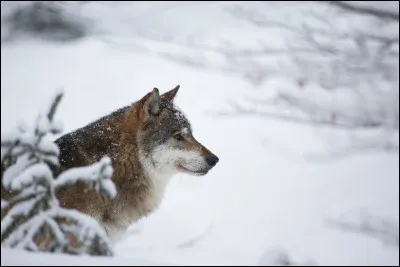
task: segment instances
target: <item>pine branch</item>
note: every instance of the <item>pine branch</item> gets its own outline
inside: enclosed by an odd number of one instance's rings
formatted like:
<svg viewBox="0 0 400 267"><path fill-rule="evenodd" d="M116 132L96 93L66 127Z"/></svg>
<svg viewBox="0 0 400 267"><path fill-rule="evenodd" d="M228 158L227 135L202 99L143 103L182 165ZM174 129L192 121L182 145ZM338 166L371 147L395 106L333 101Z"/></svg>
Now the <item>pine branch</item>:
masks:
<svg viewBox="0 0 400 267"><path fill-rule="evenodd" d="M39 115L33 128L17 127L16 132L6 137L2 136L1 146L2 182L2 197L7 195L7 199L2 201L1 214L2 218L1 231L1 239L4 246L19 248L34 251L47 251L73 254L110 255L114 254L104 231L93 218L80 213L74 210L68 210L61 208L56 197L56 191L62 187L68 186L81 181L86 183L104 197L111 198L116 197L116 189L111 179L113 172L110 158L106 157L92 165L79 168L73 168L65 171L59 175L58 179L54 179L54 174L49 164L58 164L59 147L47 138L49 134L54 134L60 132L62 127L54 119L55 113L64 93L60 90L55 96L47 112Z"/></svg>

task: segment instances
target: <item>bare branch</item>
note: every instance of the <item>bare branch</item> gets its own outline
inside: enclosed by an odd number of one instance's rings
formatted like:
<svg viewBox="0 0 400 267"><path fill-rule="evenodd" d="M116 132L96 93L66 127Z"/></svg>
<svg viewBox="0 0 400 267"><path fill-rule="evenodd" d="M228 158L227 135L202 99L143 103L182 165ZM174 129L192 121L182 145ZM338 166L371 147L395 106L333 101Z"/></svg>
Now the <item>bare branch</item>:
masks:
<svg viewBox="0 0 400 267"><path fill-rule="evenodd" d="M327 219L326 222L328 226L334 227L343 231L363 234L379 240L386 245L389 246L399 247L399 234L398 221L382 218L377 217L370 214L366 214L358 218L356 222L347 222L342 220L336 219Z"/></svg>
<svg viewBox="0 0 400 267"><path fill-rule="evenodd" d="M59 104L62 99L63 95L63 91L61 89L60 91L56 93L56 95L54 99L47 115L48 119L51 121L53 120L54 114Z"/></svg>
<svg viewBox="0 0 400 267"><path fill-rule="evenodd" d="M242 107L236 104L232 104L236 110L229 112L209 112L214 116L258 116L267 119L280 120L292 122L297 124L308 125L316 127L325 127L323 126L341 129L351 131L359 129L375 128L379 128L380 125L376 125L372 124L368 125L364 125L337 123L333 124L330 120L316 119L308 119L300 118L288 115L271 112L265 111L259 111L247 108Z"/></svg>
<svg viewBox="0 0 400 267"><path fill-rule="evenodd" d="M342 1L327 1L332 5L338 7L345 10L360 14L370 15L381 19L387 19L399 21L399 13L396 13L383 10L376 9L364 6L358 6Z"/></svg>
<svg viewBox="0 0 400 267"><path fill-rule="evenodd" d="M258 27L271 29L273 28L282 29L292 33L294 38L299 38L304 42L305 46L302 47L297 44L299 39L294 42L298 45L289 48L291 49L281 49L267 48L237 51L231 50L230 53L236 56L251 56L259 54L269 54L284 53L288 54L311 53L325 53L333 55L337 54L343 50L340 46L334 46L334 43L330 42L321 43L316 37L328 37L331 39L338 41L346 41L359 40L361 39L371 41L381 42L390 44L394 44L399 42L398 36L389 37L375 33L353 32L344 32L339 30L329 20L315 12L308 12L307 16L315 19L319 21L322 27L316 27L305 22L300 25L292 25L286 22L282 21L269 20L264 16L252 10L245 9L241 7L235 7L233 8L227 8L226 11L237 18L244 20ZM216 51L223 49L219 47ZM212 49L210 46L208 49Z"/></svg>

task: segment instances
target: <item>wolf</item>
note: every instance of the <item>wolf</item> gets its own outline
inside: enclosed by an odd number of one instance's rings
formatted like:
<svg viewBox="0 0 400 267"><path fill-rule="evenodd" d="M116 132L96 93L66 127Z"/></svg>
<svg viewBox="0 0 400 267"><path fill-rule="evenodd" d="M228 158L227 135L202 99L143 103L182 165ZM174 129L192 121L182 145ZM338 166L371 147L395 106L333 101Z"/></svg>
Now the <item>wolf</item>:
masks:
<svg viewBox="0 0 400 267"><path fill-rule="evenodd" d="M184 173L197 176L204 176L219 163L219 158L194 138L190 122L174 103L174 99L180 87L178 86L161 95L156 87L138 101L132 104L117 110L83 127L62 136L55 141L60 150L59 160L60 166L57 170L56 174L70 168L90 165L98 161L104 156L110 157L114 171L112 179L117 189L117 196L113 199L105 199L95 192L86 190L85 185L80 183L60 190L57 194L61 207L75 209L96 219L106 232L110 240L114 245L120 239L129 226L155 211L159 206L163 198L166 187L173 176L179 173Z"/></svg>

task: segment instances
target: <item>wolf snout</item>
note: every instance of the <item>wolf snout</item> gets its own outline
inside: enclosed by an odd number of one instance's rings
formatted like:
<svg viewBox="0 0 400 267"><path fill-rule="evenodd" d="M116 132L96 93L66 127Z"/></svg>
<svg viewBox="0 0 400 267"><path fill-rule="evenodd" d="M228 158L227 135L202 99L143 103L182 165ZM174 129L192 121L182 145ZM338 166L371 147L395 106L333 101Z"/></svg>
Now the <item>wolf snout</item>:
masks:
<svg viewBox="0 0 400 267"><path fill-rule="evenodd" d="M211 155L205 158L205 159L207 163L210 167L214 167L219 161L219 158L218 157L214 155Z"/></svg>

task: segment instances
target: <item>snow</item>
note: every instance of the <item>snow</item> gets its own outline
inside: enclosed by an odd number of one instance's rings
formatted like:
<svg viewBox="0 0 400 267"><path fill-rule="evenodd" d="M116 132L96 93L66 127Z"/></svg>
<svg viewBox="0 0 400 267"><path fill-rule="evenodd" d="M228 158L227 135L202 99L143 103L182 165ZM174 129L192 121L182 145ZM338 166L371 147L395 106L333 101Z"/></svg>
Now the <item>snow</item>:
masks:
<svg viewBox="0 0 400 267"><path fill-rule="evenodd" d="M73 210L68 210L61 208L58 206L53 206L52 208L45 211L40 212L29 220L23 223L18 229L14 231L3 241L2 246L6 247L10 247L18 249L28 249L31 251L38 251L37 245L33 242L34 237L43 226L47 225L55 236L55 240L56 244L54 248L61 251L64 249L64 244L68 244L66 240L68 233L73 233L75 237L77 237L80 242L86 243L85 247L90 249L94 242L98 242L99 249L103 251L102 254L113 254L112 250L108 250L111 246L106 236L104 231L96 221L91 217ZM1 228L1 233L5 232L11 225L13 217L31 211L33 206L37 204L38 200L34 200L26 201L13 207L3 220ZM73 225L58 224L54 221L59 218L67 218L73 222ZM78 253L81 248L77 248L72 246L69 249ZM93 253L99 253L98 251Z"/></svg>
<svg viewBox="0 0 400 267"><path fill-rule="evenodd" d="M10 265L21 266L66 266L64 265L73 266L130 266L134 263L139 266L175 266L175 264L168 264L150 260L144 260L139 258L125 258L121 257L116 259L105 257L74 256L64 255L59 255L44 253L34 253L21 250L1 248L1 265L4 266Z"/></svg>
<svg viewBox="0 0 400 267"><path fill-rule="evenodd" d="M2 132L14 127L17 121L34 122L37 113L58 88L62 87L65 93L55 117L64 123L64 134L139 99L156 87L163 93L180 84L180 88L174 101L191 122L194 136L221 159L216 167L204 177L194 177L184 174L177 175L168 186L161 206L157 211L130 228L123 240L115 248L115 258L53 255L2 248L2 265L137 265L184 264L193 265L256 265L278 259L283 255L299 265L309 260L317 265L399 265L399 245L387 244L379 237L354 231L344 231L327 223L331 219L344 219L358 223L362 211L392 221L398 234L399 208L399 150L354 149L353 144L362 148L365 143L357 145L361 135L370 136L371 143L385 143L387 135L362 131L350 132L263 118L259 116L217 116L216 112L229 110L229 100L242 101L243 96L272 95L280 89L292 86L293 81L282 76L274 77L257 86L247 82L242 76L220 71L221 65L214 54L201 51L199 45L222 45L228 41L239 49L245 47L256 48L260 36L278 47L283 38L276 31L264 32L221 11L229 3L134 3L134 8L123 2L109 4L115 13L94 2L85 10L98 18L106 16L102 22L104 32L71 43L53 44L37 40L28 40L2 45L1 52L1 126ZM319 99L337 109L351 104L354 98L344 93L340 95L319 95ZM161 52L171 55L182 55L204 63L203 67L190 66L163 56ZM269 11L272 16L278 16L281 5L273 1ZM195 41L192 48L178 46L190 37ZM127 21L133 13L137 14L133 29ZM306 92L307 98L319 93L310 86ZM232 64L229 68L239 69L241 64ZM398 144L398 131L392 137ZM170 36L173 40L156 41ZM104 35L115 44L105 42ZM265 64L275 64L273 58ZM277 249L282 252L268 253Z"/></svg>
<svg viewBox="0 0 400 267"><path fill-rule="evenodd" d="M1 228L1 234L3 235L7 229L11 226L14 221L14 217L16 217L22 215L27 215L33 208L37 202L36 199L32 199L28 201L26 201L14 207L10 211L6 217L2 219Z"/></svg>
<svg viewBox="0 0 400 267"><path fill-rule="evenodd" d="M53 177L52 173L50 169L46 164L42 163L38 163L27 168L19 175L14 177L11 177L10 182L11 180L10 186L9 188L14 191L14 190L18 191L23 189L23 188L32 186L35 184L35 180L46 180L45 184L48 184L51 180L52 182ZM4 177L6 178L6 174Z"/></svg>
<svg viewBox="0 0 400 267"><path fill-rule="evenodd" d="M117 194L116 188L114 184L110 179L112 177L113 171L111 164L111 160L109 157L105 156L97 162L90 166L86 166L67 170L60 174L54 184L54 188L62 187L67 185L74 184L78 181L81 181L87 183L96 183L96 188L95 188L98 192L102 191L106 195L112 198L114 198Z"/></svg>

